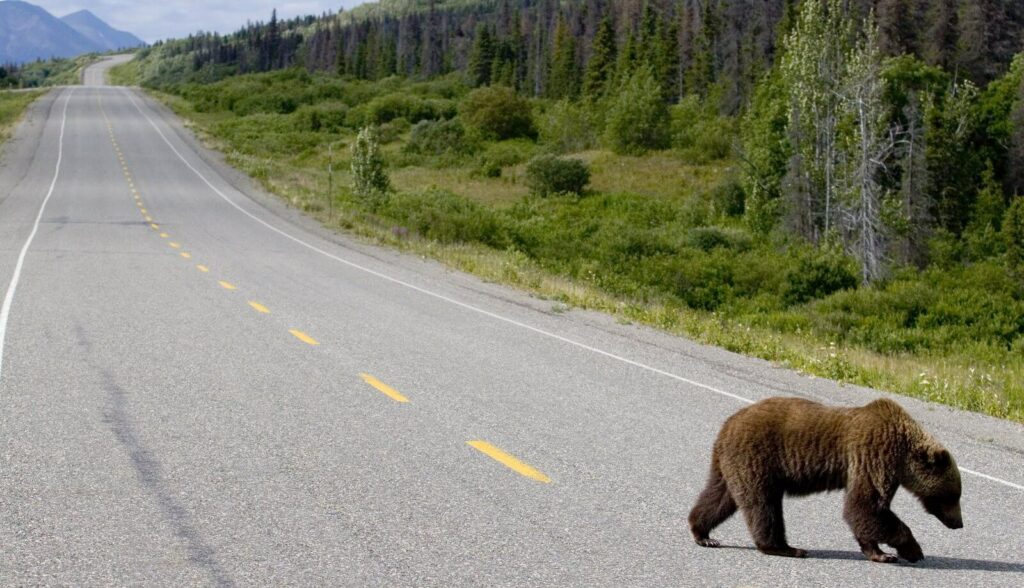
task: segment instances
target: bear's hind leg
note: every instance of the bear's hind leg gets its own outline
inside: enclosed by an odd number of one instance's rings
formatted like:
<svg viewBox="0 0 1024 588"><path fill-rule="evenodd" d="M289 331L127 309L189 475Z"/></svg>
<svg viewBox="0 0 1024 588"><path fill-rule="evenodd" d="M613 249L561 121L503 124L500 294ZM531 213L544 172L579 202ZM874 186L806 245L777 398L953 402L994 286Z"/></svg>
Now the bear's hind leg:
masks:
<svg viewBox="0 0 1024 588"><path fill-rule="evenodd" d="M786 540L782 501L783 497L781 493L765 493L762 501L754 502L743 508L750 532L759 551L768 555L803 558L807 556L807 551L789 546Z"/></svg>
<svg viewBox="0 0 1024 588"><path fill-rule="evenodd" d="M700 495L688 518L692 534L697 544L706 547L719 547L720 543L716 540L709 537L709 533L716 527L734 514L737 509L737 505L729 491L718 467L717 463L713 463L711 473L706 486Z"/></svg>

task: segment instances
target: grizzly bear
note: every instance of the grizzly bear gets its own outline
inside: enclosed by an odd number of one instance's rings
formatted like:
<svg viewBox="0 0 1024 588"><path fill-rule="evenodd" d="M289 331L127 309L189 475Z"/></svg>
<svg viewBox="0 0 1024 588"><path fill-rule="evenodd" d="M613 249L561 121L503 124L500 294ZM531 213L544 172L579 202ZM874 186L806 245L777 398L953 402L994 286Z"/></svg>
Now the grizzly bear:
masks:
<svg viewBox="0 0 1024 588"><path fill-rule="evenodd" d="M928 434L896 403L884 398L856 408L833 408L800 398L769 398L737 412L724 423L713 447L710 476L689 516L690 529L698 546L717 547L720 543L708 536L711 531L741 508L758 551L771 555L806 557L807 551L787 545L783 516L783 496L845 489L844 517L866 557L872 561L894 563L898 558L881 550L878 544L886 544L896 549L898 556L915 563L924 556L910 529L889 508L899 485L918 497L927 511L952 530L963 527L960 508L961 482L958 468L950 453Z"/></svg>

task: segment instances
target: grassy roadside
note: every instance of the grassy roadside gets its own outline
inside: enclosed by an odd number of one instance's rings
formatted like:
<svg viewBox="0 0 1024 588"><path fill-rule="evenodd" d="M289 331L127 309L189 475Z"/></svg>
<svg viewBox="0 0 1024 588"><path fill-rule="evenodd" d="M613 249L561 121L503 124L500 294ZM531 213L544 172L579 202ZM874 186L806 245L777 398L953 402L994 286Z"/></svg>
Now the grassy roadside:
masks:
<svg viewBox="0 0 1024 588"><path fill-rule="evenodd" d="M11 91L0 91L0 147L4 144L9 137L11 132L29 105L46 92L44 91L15 92Z"/></svg>
<svg viewBox="0 0 1024 588"><path fill-rule="evenodd" d="M882 302L887 292L841 293L788 310L774 310L760 299L703 311L653 287L643 288L584 261L580 267L539 254L528 255L515 246L437 237L431 222L442 225L463 214L463 225L486 219L488 210L506 211L532 207L544 214L607 214L599 208L602 202L641 208L648 202L669 202L684 215L702 216L709 203L702 197L727 180L728 163L690 164L667 152L632 158L594 149L575 154L591 164L594 195L580 200L524 201L522 157L512 157L497 178L479 173L477 163L434 164L410 157L401 147L408 141L408 129L397 128L385 146L396 195L394 207L419 207L420 218L407 210L373 211L346 193L349 133L295 133L295 115L255 114L244 116L216 109L197 110L194 103L177 95L153 94L182 116L208 145L226 154L228 162L260 182L265 188L329 226L341 228L374 242L430 257L489 281L511 285L551 301L553 312L575 307L608 312L623 322L637 322L743 354L763 358L806 373L909 395L1024 423L1024 356L1016 346L1007 348L976 341L957 341L960 332L939 327L930 331L908 332L884 352L828 335L833 322L862 322L853 330L875 345L889 333L888 317L875 318L863 307ZM757 280L769 281L787 265L772 266L767 249L747 246L730 251L712 246L704 257L713 261L746 255ZM901 351L911 337L937 337L948 331L951 342L940 349ZM946 286L942 280L971 281L993 268L980 264L957 274L929 276L937 290ZM928 293L916 275L896 283L899 304L913 300L918 291ZM507 157L509 153L534 147L507 142L482 147L483 156ZM704 231L702 219L689 234L731 239L742 231L720 218L725 228L716 232ZM111 74L118 83L137 83L138 66L127 65ZM327 145L333 148L335 197L327 199ZM445 217L438 217L437 200L451 203ZM586 216L563 216L562 225L586 221ZM634 222L625 222L614 231L627 233ZM441 192L415 193L430 185ZM629 246L647 247L642 239Z"/></svg>
<svg viewBox="0 0 1024 588"><path fill-rule="evenodd" d="M134 86L139 84L141 73L141 62L136 58L121 65L111 68L108 72L108 82L113 85L120 86Z"/></svg>

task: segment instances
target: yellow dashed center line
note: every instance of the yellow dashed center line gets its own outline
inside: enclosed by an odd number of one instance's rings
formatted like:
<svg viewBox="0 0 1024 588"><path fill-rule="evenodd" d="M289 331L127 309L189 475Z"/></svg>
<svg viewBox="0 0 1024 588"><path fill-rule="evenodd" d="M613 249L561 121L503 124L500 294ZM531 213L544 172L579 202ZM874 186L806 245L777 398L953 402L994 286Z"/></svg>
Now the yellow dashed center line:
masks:
<svg viewBox="0 0 1024 588"><path fill-rule="evenodd" d="M160 225L153 223L149 225L155 230L158 230Z"/></svg>
<svg viewBox="0 0 1024 588"><path fill-rule="evenodd" d="M551 479L541 472L519 460L507 453L485 441L479 440L466 442L467 444L523 476L545 483L550 483Z"/></svg>
<svg viewBox="0 0 1024 588"><path fill-rule="evenodd" d="M258 302L252 301L248 301L248 304L255 310L263 314L270 314L270 310L266 307Z"/></svg>
<svg viewBox="0 0 1024 588"><path fill-rule="evenodd" d="M366 383L399 403L407 403L410 401L399 392L370 375L364 373L359 375Z"/></svg>
<svg viewBox="0 0 1024 588"><path fill-rule="evenodd" d="M158 235L162 238L169 238L169 234L165 232Z"/></svg>
<svg viewBox="0 0 1024 588"><path fill-rule="evenodd" d="M314 339L308 335L296 329L290 329L289 332L295 337L301 341L310 345L319 345L319 342Z"/></svg>
<svg viewBox="0 0 1024 588"><path fill-rule="evenodd" d="M177 249L178 249L182 246L178 243L174 242L170 242L169 245L171 247Z"/></svg>
<svg viewBox="0 0 1024 588"><path fill-rule="evenodd" d="M236 287L230 283L225 281L218 281L219 285L223 288L227 290L236 290Z"/></svg>
<svg viewBox="0 0 1024 588"><path fill-rule="evenodd" d="M199 265L195 266L200 272L207 273L210 271L209 268L204 265Z"/></svg>
<svg viewBox="0 0 1024 588"><path fill-rule="evenodd" d="M181 252L180 256L186 259L191 259L192 257L190 253L186 252Z"/></svg>

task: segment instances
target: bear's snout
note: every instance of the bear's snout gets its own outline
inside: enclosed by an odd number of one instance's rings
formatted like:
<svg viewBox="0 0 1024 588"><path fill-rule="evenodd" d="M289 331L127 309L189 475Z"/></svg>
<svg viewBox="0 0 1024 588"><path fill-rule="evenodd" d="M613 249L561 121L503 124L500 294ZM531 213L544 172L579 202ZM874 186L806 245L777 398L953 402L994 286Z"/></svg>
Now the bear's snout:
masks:
<svg viewBox="0 0 1024 588"><path fill-rule="evenodd" d="M938 518L947 528L954 529L959 529L963 527L963 522L959 506L944 510Z"/></svg>

